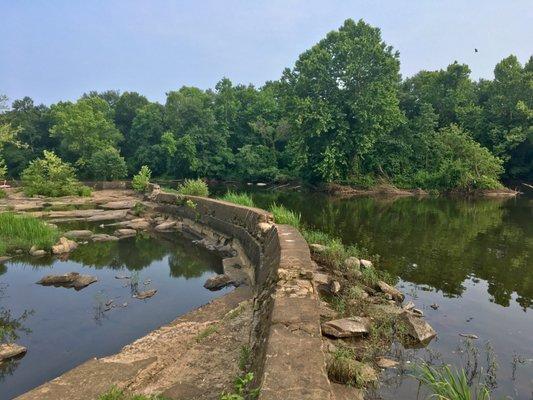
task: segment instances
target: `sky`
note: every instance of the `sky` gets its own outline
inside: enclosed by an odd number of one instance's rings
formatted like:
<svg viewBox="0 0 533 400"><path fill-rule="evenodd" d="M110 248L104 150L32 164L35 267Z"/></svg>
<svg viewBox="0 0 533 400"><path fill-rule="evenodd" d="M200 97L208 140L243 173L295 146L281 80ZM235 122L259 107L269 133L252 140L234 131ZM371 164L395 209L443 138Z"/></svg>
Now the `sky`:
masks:
<svg viewBox="0 0 533 400"><path fill-rule="evenodd" d="M153 101L165 102L165 93L185 85L211 89L224 76L235 82L261 86L265 81L279 79L284 68L293 66L299 55L349 18L360 19L380 28L384 41L400 52L402 76L411 76L420 70L442 69L455 60L470 65L473 79L492 78L495 64L512 53L523 63L533 54L533 0L369 0L363 1L315 0L201 0L0 0L0 94L6 94L11 100L30 95L36 103L50 104L62 100L75 100L82 94L91 90L139 91Z"/></svg>

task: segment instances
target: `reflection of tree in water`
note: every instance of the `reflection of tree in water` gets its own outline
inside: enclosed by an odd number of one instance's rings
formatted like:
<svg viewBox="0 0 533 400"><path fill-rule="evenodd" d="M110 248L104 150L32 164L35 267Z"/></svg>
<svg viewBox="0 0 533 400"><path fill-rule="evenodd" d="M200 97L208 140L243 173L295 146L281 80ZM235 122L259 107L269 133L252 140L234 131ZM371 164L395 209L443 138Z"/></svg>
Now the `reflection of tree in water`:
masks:
<svg viewBox="0 0 533 400"><path fill-rule="evenodd" d="M183 277L188 279L202 276L205 272L212 271L218 272L218 268L214 265L213 260L206 257L199 257L192 254L192 251L186 251L185 249L178 247L169 256L169 260L170 276L175 277Z"/></svg>
<svg viewBox="0 0 533 400"><path fill-rule="evenodd" d="M465 291L464 281L473 276L487 281L489 285L488 292L497 304L508 306L513 292L518 294L517 302L524 308L532 307L533 291L533 270L531 261L533 225L527 223L531 218L531 209L527 204L528 199L492 199L406 198L384 199L362 198L342 199L316 194L305 194L289 192L275 195L271 193L256 195L256 203L266 206L274 201L301 212L303 221L309 225L340 237L348 244L355 243L381 255L381 267L409 282L433 287L448 296L459 296Z"/></svg>

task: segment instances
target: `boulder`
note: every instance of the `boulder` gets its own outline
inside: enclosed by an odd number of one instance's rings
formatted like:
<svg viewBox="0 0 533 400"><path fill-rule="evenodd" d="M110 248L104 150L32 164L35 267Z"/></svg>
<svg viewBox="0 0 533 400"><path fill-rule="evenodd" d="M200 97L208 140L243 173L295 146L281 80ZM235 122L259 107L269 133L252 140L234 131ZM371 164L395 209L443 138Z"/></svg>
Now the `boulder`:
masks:
<svg viewBox="0 0 533 400"><path fill-rule="evenodd" d="M61 254L68 253L72 251L78 247L77 243L72 240L70 240L65 237L61 237L56 245L52 246L52 253L55 254Z"/></svg>
<svg viewBox="0 0 533 400"><path fill-rule="evenodd" d="M394 300L398 302L402 302L404 299L404 294L397 289L393 287L382 281L378 281L377 283L377 287L384 293L390 295Z"/></svg>
<svg viewBox="0 0 533 400"><path fill-rule="evenodd" d="M316 284L321 285L329 285L330 281L331 280L329 275L328 274L315 272L314 274L313 272L313 279Z"/></svg>
<svg viewBox="0 0 533 400"><path fill-rule="evenodd" d="M407 327L407 333L418 342L425 344L429 343L437 334L429 324L422 318L413 315L412 313L404 311L401 315L402 319L405 323Z"/></svg>
<svg viewBox="0 0 533 400"><path fill-rule="evenodd" d="M95 242L101 242L116 241L120 239L118 237L107 234L94 234L91 236L91 240Z"/></svg>
<svg viewBox="0 0 533 400"><path fill-rule="evenodd" d="M97 281L96 277L88 275L81 275L76 272L71 272L66 274L60 275L49 275L44 277L36 283L45 286L53 286L60 287L73 288L76 290L80 290L85 287Z"/></svg>
<svg viewBox="0 0 533 400"><path fill-rule="evenodd" d="M65 233L64 236L70 239L87 239L91 237L92 233L90 230L72 230Z"/></svg>
<svg viewBox="0 0 533 400"><path fill-rule="evenodd" d="M23 355L28 351L25 347L12 343L3 343L1 344L0 345L0 364L4 361L12 358L19 357Z"/></svg>
<svg viewBox="0 0 533 400"><path fill-rule="evenodd" d="M150 222L145 219L135 219L130 221L126 221L126 225L123 225L131 229L140 230L145 230L149 228L150 226Z"/></svg>
<svg viewBox="0 0 533 400"><path fill-rule="evenodd" d="M156 288L151 290L149 290L136 293L133 297L139 299L147 299L153 297L157 292Z"/></svg>
<svg viewBox="0 0 533 400"><path fill-rule="evenodd" d="M363 317L351 317L349 318L340 319L324 322L322 325L322 332L324 335L331 336L337 338L345 338L352 337L361 336L368 333L370 328L370 319Z"/></svg>
<svg viewBox="0 0 533 400"><path fill-rule="evenodd" d="M40 257L44 256L48 254L45 250L39 249L35 246L32 246L29 251L29 254L34 257Z"/></svg>
<svg viewBox="0 0 533 400"><path fill-rule="evenodd" d="M167 221L160 224L155 227L155 230L160 231L167 231L172 230L172 228L176 225L176 221Z"/></svg>
<svg viewBox="0 0 533 400"><path fill-rule="evenodd" d="M312 251L317 252L319 253L324 252L327 250L327 247L323 245L315 243L311 244L309 246Z"/></svg>
<svg viewBox="0 0 533 400"><path fill-rule="evenodd" d="M376 365L380 368L384 369L393 368L397 367L399 364L399 362L383 357L379 357L376 361Z"/></svg>
<svg viewBox="0 0 533 400"><path fill-rule="evenodd" d="M360 266L365 269L368 268L372 268L373 266L372 262L368 260L362 259L360 261Z"/></svg>
<svg viewBox="0 0 533 400"><path fill-rule="evenodd" d="M232 283L231 279L228 275L224 274L218 274L207 279L205 283L204 284L204 288L205 288L212 291L219 290L226 286L227 286Z"/></svg>
<svg viewBox="0 0 533 400"><path fill-rule="evenodd" d="M354 257L348 257L348 258L344 260L344 266L348 269L352 269L359 270L360 266L361 266L361 262L358 258Z"/></svg>
<svg viewBox="0 0 533 400"><path fill-rule="evenodd" d="M114 233L117 237L122 238L135 236L137 233L138 232L134 229L124 228L120 229L117 229Z"/></svg>

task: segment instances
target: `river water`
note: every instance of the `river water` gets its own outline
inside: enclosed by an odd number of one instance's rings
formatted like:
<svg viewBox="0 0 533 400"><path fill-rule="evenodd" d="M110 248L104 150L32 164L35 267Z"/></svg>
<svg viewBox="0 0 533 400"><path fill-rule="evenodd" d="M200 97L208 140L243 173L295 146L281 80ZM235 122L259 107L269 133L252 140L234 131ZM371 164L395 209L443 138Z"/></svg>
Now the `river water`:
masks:
<svg viewBox="0 0 533 400"><path fill-rule="evenodd" d="M0 399L10 399L51 379L91 358L113 354L129 343L185 313L228 291L211 292L203 288L203 284L209 276L223 271L219 258L174 233L155 237L139 236L115 242L83 244L64 260L53 258L15 259L0 266L0 318L15 329L17 337L15 342L28 348L27 354L21 359L0 365ZM35 284L41 277L50 274L60 274L72 271L96 276L99 281L79 291L58 287L46 287ZM137 282L139 291L157 289L156 296L146 300L132 298L131 280ZM132 280L114 278L117 276L130 276ZM105 311L110 301L113 308ZM12 321L26 315L22 321ZM68 228L84 228L72 225Z"/></svg>
<svg viewBox="0 0 533 400"><path fill-rule="evenodd" d="M427 349L405 351L401 355L413 362L419 358L466 368L474 375L474 380L487 379L494 387L493 398L533 400L533 197L526 195L511 199L488 199L414 198L410 197L381 199L358 197L347 199L334 198L318 193L292 192L276 192L248 188L258 206L268 208L274 201L300 213L305 224L340 237L345 244L357 244L380 256L379 267L401 278L398 286L406 295L406 301L412 300L425 314L426 319L439 334ZM377 396L386 399L417 399L418 385L408 374L392 370L386 374L388 383L378 391ZM488 366L496 362L495 381L486 378ZM478 340L466 340L458 334L475 334ZM436 310L429 305L438 305Z"/></svg>

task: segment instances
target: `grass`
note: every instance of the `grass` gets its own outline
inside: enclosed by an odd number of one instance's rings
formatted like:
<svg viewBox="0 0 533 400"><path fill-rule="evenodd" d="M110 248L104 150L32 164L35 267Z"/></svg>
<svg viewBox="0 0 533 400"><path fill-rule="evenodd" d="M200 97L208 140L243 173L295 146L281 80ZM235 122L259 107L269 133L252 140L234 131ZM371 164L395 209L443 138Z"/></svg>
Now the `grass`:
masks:
<svg viewBox="0 0 533 400"><path fill-rule="evenodd" d="M218 324L212 324L202 331L196 336L196 341L199 342L200 342L211 335L212 334L217 332L219 328Z"/></svg>
<svg viewBox="0 0 533 400"><path fill-rule="evenodd" d="M11 212L0 213L0 256L16 249L21 249L27 251L33 246L46 250L50 249L57 241L59 237L59 232L57 228L53 227L34 217L16 214Z"/></svg>
<svg viewBox="0 0 533 400"><path fill-rule="evenodd" d="M231 191L229 191L219 198L225 201L244 206L251 207L255 207L255 205L252 198L246 193L238 193Z"/></svg>
<svg viewBox="0 0 533 400"><path fill-rule="evenodd" d="M134 395L127 394L122 390L115 387L112 387L109 391L99 396L97 400L165 400L166 398L156 395L154 396L138 395L132 394Z"/></svg>
<svg viewBox="0 0 533 400"><path fill-rule="evenodd" d="M483 384L476 387L469 386L464 368L463 370L452 369L447 365L440 368L431 367L425 363L420 366L416 367L415 372L413 375L420 383L428 388L432 392L431 397L441 400L490 400L490 392Z"/></svg>
<svg viewBox="0 0 533 400"><path fill-rule="evenodd" d="M7 193L2 189L0 189L0 199L6 198L7 197Z"/></svg>
<svg viewBox="0 0 533 400"><path fill-rule="evenodd" d="M340 347L336 349L328 363L327 368L328 376L332 381L359 388L370 386L375 383L376 375L370 371L370 367L360 362L355 359L355 354L352 349Z"/></svg>
<svg viewBox="0 0 533 400"><path fill-rule="evenodd" d="M207 197L209 196L209 192L207 184L203 180L199 179L186 179L183 184L180 184L177 189L177 193L183 195Z"/></svg>
<svg viewBox="0 0 533 400"><path fill-rule="evenodd" d="M286 225L290 225L298 229L301 225L301 216L300 214L288 209L281 205L274 204L269 208L274 217L274 221L278 224Z"/></svg>

